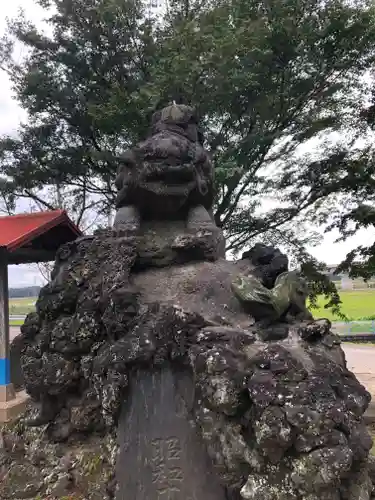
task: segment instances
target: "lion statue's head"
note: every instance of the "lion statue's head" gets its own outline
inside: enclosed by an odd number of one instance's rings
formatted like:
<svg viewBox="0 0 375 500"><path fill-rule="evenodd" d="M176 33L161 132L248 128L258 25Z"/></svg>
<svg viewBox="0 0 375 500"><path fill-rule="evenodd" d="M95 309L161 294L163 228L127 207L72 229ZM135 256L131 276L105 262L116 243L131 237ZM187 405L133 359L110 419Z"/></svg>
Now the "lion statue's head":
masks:
<svg viewBox="0 0 375 500"><path fill-rule="evenodd" d="M208 209L212 207L213 195L213 167L208 154L202 146L203 138L198 127L197 115L194 109L189 106L172 104L153 114L151 122L151 130L148 138L123 154L119 159L119 166L116 182L118 193L116 204L117 208L127 205L136 205L145 218L178 216L192 205L201 204Z"/></svg>

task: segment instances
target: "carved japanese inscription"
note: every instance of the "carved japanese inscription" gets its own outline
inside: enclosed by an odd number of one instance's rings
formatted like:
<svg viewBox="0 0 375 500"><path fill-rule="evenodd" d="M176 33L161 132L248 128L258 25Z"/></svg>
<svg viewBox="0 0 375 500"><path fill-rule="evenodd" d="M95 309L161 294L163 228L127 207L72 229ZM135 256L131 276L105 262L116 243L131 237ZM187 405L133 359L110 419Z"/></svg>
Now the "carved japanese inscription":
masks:
<svg viewBox="0 0 375 500"><path fill-rule="evenodd" d="M160 498L173 498L173 495L180 493L183 480L183 471L180 465L181 453L181 444L178 438L174 437L170 437L166 439L155 439L151 442L152 450L152 481Z"/></svg>
<svg viewBox="0 0 375 500"><path fill-rule="evenodd" d="M131 382L131 400L124 404L119 426L119 439L120 453L117 465L118 492L115 500L191 500L226 500L225 492L216 476L206 452L189 418L189 400L191 401L191 383L189 378L180 372L177 375L168 367L153 373L140 370L135 373Z"/></svg>

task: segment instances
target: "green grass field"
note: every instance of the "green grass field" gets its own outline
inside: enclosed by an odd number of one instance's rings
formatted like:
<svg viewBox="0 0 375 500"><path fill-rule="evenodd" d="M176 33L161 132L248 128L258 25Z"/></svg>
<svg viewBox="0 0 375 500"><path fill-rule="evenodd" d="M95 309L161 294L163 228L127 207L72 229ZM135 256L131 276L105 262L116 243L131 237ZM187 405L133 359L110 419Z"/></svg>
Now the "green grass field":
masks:
<svg viewBox="0 0 375 500"><path fill-rule="evenodd" d="M372 315L375 319L375 289L370 289L368 290L340 291L340 294L342 302L341 310L351 320L362 320L370 318ZM334 321L340 321L340 318L333 316L330 310L324 308L325 300L322 296L318 301L319 308L311 310L315 318L324 317Z"/></svg>
<svg viewBox="0 0 375 500"><path fill-rule="evenodd" d="M9 322L9 326L22 326L24 322L23 320L10 320Z"/></svg>
<svg viewBox="0 0 375 500"><path fill-rule="evenodd" d="M36 297L28 297L24 298L13 298L9 300L9 316L16 315L25 315L35 310L35 303L37 299Z"/></svg>

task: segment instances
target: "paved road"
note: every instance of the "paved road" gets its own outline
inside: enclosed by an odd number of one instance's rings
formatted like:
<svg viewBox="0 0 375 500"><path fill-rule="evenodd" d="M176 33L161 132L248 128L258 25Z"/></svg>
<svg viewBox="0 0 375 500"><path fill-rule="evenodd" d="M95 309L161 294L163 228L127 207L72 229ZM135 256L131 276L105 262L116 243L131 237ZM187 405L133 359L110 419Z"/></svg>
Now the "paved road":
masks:
<svg viewBox="0 0 375 500"><path fill-rule="evenodd" d="M10 327L10 341L12 341L20 332L20 327Z"/></svg>
<svg viewBox="0 0 375 500"><path fill-rule="evenodd" d="M375 376L375 346L371 345L358 345L350 344L352 345L344 344L343 347L345 352L348 365L348 368L352 371L356 370L358 374L359 373L369 373L374 372Z"/></svg>
<svg viewBox="0 0 375 500"><path fill-rule="evenodd" d="M360 382L367 388L372 395L375 401L375 346L365 345L353 345L344 344L343 346L345 353L349 370L355 373Z"/></svg>

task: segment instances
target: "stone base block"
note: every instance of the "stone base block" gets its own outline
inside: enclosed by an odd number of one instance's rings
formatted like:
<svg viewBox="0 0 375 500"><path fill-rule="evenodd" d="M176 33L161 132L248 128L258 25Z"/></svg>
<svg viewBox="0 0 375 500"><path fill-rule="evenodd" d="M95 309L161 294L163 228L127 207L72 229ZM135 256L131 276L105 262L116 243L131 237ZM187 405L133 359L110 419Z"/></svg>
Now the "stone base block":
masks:
<svg viewBox="0 0 375 500"><path fill-rule="evenodd" d="M25 391L21 391L16 393L14 398L7 401L0 401L0 423L5 423L10 421L16 418L25 411L27 403L29 400L29 395Z"/></svg>
<svg viewBox="0 0 375 500"><path fill-rule="evenodd" d="M0 386L0 403L10 401L14 399L16 395L13 384L6 384L8 385L4 385Z"/></svg>

